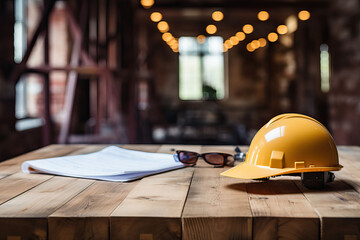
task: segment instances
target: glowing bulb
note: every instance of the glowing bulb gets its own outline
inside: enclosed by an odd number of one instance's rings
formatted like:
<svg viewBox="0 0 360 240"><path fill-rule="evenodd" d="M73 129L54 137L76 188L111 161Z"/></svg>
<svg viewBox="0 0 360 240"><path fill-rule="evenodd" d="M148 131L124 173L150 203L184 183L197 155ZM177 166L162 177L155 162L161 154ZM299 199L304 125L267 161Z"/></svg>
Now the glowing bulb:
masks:
<svg viewBox="0 0 360 240"><path fill-rule="evenodd" d="M266 41L267 40L263 38L259 38L258 40L260 44L260 47L265 47L267 43Z"/></svg>
<svg viewBox="0 0 360 240"><path fill-rule="evenodd" d="M169 26L167 22L166 21L162 21L158 23L157 27L159 31L163 33L169 31Z"/></svg>
<svg viewBox="0 0 360 240"><path fill-rule="evenodd" d="M212 13L212 19L215 21L219 21L223 20L224 16L222 12L220 11L216 11Z"/></svg>
<svg viewBox="0 0 360 240"><path fill-rule="evenodd" d="M248 43L246 47L246 48L249 52L253 52L255 50L251 45L251 43Z"/></svg>
<svg viewBox="0 0 360 240"><path fill-rule="evenodd" d="M270 42L274 42L278 40L278 35L275 33L273 32L268 34L268 39Z"/></svg>
<svg viewBox="0 0 360 240"><path fill-rule="evenodd" d="M206 28L206 32L209 34L213 34L216 33L217 29L217 27L216 26L211 24L212 25L208 25Z"/></svg>
<svg viewBox="0 0 360 240"><path fill-rule="evenodd" d="M288 29L286 25L279 25L277 28L277 32L281 35L286 34L288 31Z"/></svg>
<svg viewBox="0 0 360 240"><path fill-rule="evenodd" d="M298 18L303 21L305 21L309 19L311 15L310 16L310 12L306 10L303 10L298 13Z"/></svg>
<svg viewBox="0 0 360 240"><path fill-rule="evenodd" d="M266 11L260 11L257 16L260 21L265 21L269 19L269 13Z"/></svg>
<svg viewBox="0 0 360 240"><path fill-rule="evenodd" d="M177 45L178 43L178 42L174 37L173 39L168 42L167 41L168 45L172 46L173 45Z"/></svg>
<svg viewBox="0 0 360 240"><path fill-rule="evenodd" d="M237 32L235 36L236 36L236 37L239 41L243 41L244 40L246 36L244 32Z"/></svg>
<svg viewBox="0 0 360 240"><path fill-rule="evenodd" d="M224 45L223 46L223 52L227 52L228 48Z"/></svg>
<svg viewBox="0 0 360 240"><path fill-rule="evenodd" d="M233 45L237 45L239 43L239 39L238 41L237 37L233 36L229 39L232 44Z"/></svg>
<svg viewBox="0 0 360 240"><path fill-rule="evenodd" d="M141 5L146 9L148 9L152 7L154 3L154 0L140 0Z"/></svg>
<svg viewBox="0 0 360 240"><path fill-rule="evenodd" d="M234 46L233 45L230 40L226 40L224 44L228 49L230 49Z"/></svg>
<svg viewBox="0 0 360 240"><path fill-rule="evenodd" d="M204 35L201 35L197 36L197 41L199 44L203 44L205 42L206 38Z"/></svg>
<svg viewBox="0 0 360 240"><path fill-rule="evenodd" d="M162 38L165 42L167 42L171 40L172 40L173 37L171 33L167 32L165 33L163 33Z"/></svg>
<svg viewBox="0 0 360 240"><path fill-rule="evenodd" d="M260 42L258 40L254 40L250 43L252 48L255 49L259 48L260 46Z"/></svg>
<svg viewBox="0 0 360 240"><path fill-rule="evenodd" d="M159 22L162 18L162 14L159 12L153 12L150 16L151 21L155 22Z"/></svg>
<svg viewBox="0 0 360 240"><path fill-rule="evenodd" d="M253 32L253 26L249 24L247 24L243 26L243 32L247 34L249 34Z"/></svg>

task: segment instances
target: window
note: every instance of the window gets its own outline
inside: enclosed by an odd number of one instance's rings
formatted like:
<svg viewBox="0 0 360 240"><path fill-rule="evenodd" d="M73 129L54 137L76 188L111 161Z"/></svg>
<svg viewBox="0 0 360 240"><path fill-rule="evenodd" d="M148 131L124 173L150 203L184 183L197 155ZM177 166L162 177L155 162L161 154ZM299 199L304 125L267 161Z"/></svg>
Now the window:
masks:
<svg viewBox="0 0 360 240"><path fill-rule="evenodd" d="M15 12L14 35L14 60L17 64L21 62L26 49L26 8L25 4L26 4L25 0L15 0ZM26 92L26 88L25 79L22 77L16 85L16 107L15 114L18 119L25 118L26 116L26 98L25 100Z"/></svg>
<svg viewBox="0 0 360 240"><path fill-rule="evenodd" d="M320 65L321 85L321 90L325 93L329 91L330 89L330 58L327 44L321 44L320 49Z"/></svg>
<svg viewBox="0 0 360 240"><path fill-rule="evenodd" d="M15 111L15 115L18 120L16 123L15 128L20 131L41 126L43 123L40 112L37 106L37 102L40 102L38 97L41 93L42 89L42 82L43 80L41 76L37 76L33 74L23 74L16 85ZM42 2L37 0L15 0L14 5L15 16L14 31L14 62L19 63L21 62L25 53L27 46L27 33L33 32L41 16ZM29 64L34 63L38 55L42 56L41 51L40 54L31 54L33 61L28 61ZM32 24L29 24L29 19L35 19ZM34 13L39 17L33 18ZM42 49L40 45L38 49Z"/></svg>
<svg viewBox="0 0 360 240"><path fill-rule="evenodd" d="M180 37L179 42L179 96L181 100L212 100L223 99L225 95L224 66L223 47L223 39L217 36L215 37L207 37L203 43L199 43L195 37Z"/></svg>

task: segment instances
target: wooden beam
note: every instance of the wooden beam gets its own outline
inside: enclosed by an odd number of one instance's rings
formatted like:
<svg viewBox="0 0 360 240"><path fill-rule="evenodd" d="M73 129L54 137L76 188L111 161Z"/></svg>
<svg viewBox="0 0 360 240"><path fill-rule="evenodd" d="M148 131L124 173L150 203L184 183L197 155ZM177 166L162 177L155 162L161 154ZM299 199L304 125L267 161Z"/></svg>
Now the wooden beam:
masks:
<svg viewBox="0 0 360 240"><path fill-rule="evenodd" d="M82 30L85 29L85 25L87 21L88 17L88 5L86 0L82 0L80 16L80 28L76 23L75 19L71 13L69 8L67 8L67 14L70 25L71 30L74 36L74 43L71 58L70 64L73 68L79 66L79 63L82 46L83 38L83 34ZM59 143L66 143L70 131L71 119L76 90L77 80L78 74L74 71L70 71L68 76L66 92L65 97L64 110L65 116L60 129L59 139Z"/></svg>

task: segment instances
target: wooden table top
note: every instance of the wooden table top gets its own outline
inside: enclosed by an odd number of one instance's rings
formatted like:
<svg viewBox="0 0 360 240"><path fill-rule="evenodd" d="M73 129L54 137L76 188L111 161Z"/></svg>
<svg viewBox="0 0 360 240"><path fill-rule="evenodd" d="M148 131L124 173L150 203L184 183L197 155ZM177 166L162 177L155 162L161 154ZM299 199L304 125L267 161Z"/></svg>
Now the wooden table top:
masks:
<svg viewBox="0 0 360 240"><path fill-rule="evenodd" d="M328 184L324 190L308 190L302 186L300 178L287 176L274 178L266 182L228 178L219 175L225 168L214 168L201 162L196 166L162 173L128 183L109 182L48 175L22 173L20 169L21 163L27 160L69 155L89 153L103 149L106 145L52 145L0 163L0 239L14 240L27 239L139 239L143 240L158 239L295 239L360 239L360 147L339 146L340 163L345 167L340 171L335 173L336 177L335 182ZM199 152L216 151L234 153L234 146L123 145L124 148L153 152L173 153L173 149L185 149ZM247 147L243 145L242 150L246 151Z"/></svg>

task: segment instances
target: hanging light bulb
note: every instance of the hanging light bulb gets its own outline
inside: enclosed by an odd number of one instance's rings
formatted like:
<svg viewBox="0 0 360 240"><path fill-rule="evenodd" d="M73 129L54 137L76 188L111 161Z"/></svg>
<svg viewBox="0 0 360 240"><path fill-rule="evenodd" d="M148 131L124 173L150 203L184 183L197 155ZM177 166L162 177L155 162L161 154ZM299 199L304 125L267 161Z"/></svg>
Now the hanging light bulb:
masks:
<svg viewBox="0 0 360 240"><path fill-rule="evenodd" d="M167 22L166 21L162 21L158 23L157 27L159 31L163 33L169 31L169 26Z"/></svg>
<svg viewBox="0 0 360 240"><path fill-rule="evenodd" d="M268 39L270 42L274 42L278 40L278 35L276 33L272 32L268 34Z"/></svg>
<svg viewBox="0 0 360 240"><path fill-rule="evenodd" d="M212 19L215 21L219 21L223 20L224 16L222 12L220 11L216 11L212 13Z"/></svg>
<svg viewBox="0 0 360 240"><path fill-rule="evenodd" d="M216 33L217 29L217 27L216 26L211 24L212 25L208 25L206 28L206 32L209 34L213 34Z"/></svg>
<svg viewBox="0 0 360 240"><path fill-rule="evenodd" d="M288 29L286 25L279 25L277 28L277 32L281 35L286 34L288 31Z"/></svg>
<svg viewBox="0 0 360 240"><path fill-rule="evenodd" d="M248 43L246 47L246 48L249 52L253 52L255 50L251 45L251 43Z"/></svg>
<svg viewBox="0 0 360 240"><path fill-rule="evenodd" d="M146 9L147 9L151 8L154 4L154 0L140 0L140 4Z"/></svg>
<svg viewBox="0 0 360 240"><path fill-rule="evenodd" d="M269 13L266 11L260 11L257 16L260 21L265 21L269 19Z"/></svg>
<svg viewBox="0 0 360 240"><path fill-rule="evenodd" d="M162 18L162 14L159 12L153 12L150 16L151 21L155 22L159 22Z"/></svg>
<svg viewBox="0 0 360 240"><path fill-rule="evenodd" d="M238 32L235 34L236 38L240 41L243 41L244 40L246 36L244 32Z"/></svg>
<svg viewBox="0 0 360 240"><path fill-rule="evenodd" d="M260 44L260 47L265 47L267 43L265 38L259 38L258 40Z"/></svg>
<svg viewBox="0 0 360 240"><path fill-rule="evenodd" d="M197 37L197 41L200 45L201 44L205 43L206 37L203 35L198 35Z"/></svg>
<svg viewBox="0 0 360 240"><path fill-rule="evenodd" d="M232 44L233 45L237 45L239 42L238 38L234 36L231 36L233 37L229 37L231 38L229 39Z"/></svg>
<svg viewBox="0 0 360 240"><path fill-rule="evenodd" d="M303 21L305 21L309 19L311 15L310 16L310 12L306 10L303 10L298 13L298 18Z"/></svg>
<svg viewBox="0 0 360 240"><path fill-rule="evenodd" d="M173 39L173 37L171 33L167 32L165 32L164 34L163 32L162 39L166 42L168 42Z"/></svg>
<svg viewBox="0 0 360 240"><path fill-rule="evenodd" d="M249 34L253 32L253 26L249 24L247 24L243 26L243 32L247 34Z"/></svg>

